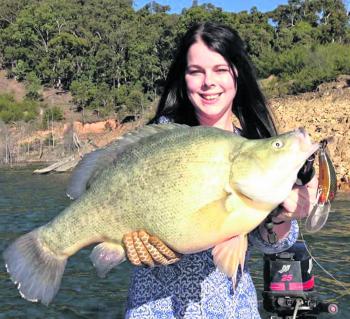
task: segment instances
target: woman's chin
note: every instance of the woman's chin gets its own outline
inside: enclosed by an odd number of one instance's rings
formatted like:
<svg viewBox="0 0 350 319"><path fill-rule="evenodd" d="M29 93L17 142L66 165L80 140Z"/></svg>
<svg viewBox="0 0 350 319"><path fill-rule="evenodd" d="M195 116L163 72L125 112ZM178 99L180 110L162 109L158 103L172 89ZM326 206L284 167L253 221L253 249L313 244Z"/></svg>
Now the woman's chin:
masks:
<svg viewBox="0 0 350 319"><path fill-rule="evenodd" d="M216 121L222 119L223 115L228 111L219 106L203 106L198 112L197 110L197 115L199 119L214 121Z"/></svg>

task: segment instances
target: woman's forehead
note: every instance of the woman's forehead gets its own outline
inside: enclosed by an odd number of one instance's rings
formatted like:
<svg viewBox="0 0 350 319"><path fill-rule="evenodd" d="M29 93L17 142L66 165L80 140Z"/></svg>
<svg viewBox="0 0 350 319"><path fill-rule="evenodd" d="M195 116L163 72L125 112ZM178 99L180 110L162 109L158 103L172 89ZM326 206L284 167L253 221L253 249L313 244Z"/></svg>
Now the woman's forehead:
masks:
<svg viewBox="0 0 350 319"><path fill-rule="evenodd" d="M201 39L192 44L187 53L187 67L196 66L207 66L228 65L226 59L220 54L214 50L208 47Z"/></svg>

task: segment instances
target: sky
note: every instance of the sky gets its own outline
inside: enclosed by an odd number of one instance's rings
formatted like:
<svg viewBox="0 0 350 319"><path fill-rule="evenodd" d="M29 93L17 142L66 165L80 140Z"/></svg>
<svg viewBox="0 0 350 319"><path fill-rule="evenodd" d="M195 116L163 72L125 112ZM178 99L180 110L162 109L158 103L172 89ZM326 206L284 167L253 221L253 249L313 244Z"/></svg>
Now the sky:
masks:
<svg viewBox="0 0 350 319"><path fill-rule="evenodd" d="M274 9L278 6L282 4L286 4L289 0L260 0L256 1L248 0L208 0L206 1L198 0L198 5L206 3L211 3L217 7L219 7L228 12L239 12L245 10L249 11L252 7L256 6L259 11L263 12L270 11ZM192 4L192 0L156 0L156 2L162 5L169 5L171 8L171 13L181 13L182 8L189 8ZM136 9L139 9L152 0L134 0L134 5Z"/></svg>
<svg viewBox="0 0 350 319"><path fill-rule="evenodd" d="M255 6L257 7L259 11L264 12L270 11L276 8L280 5L288 3L288 0L254 0L256 1L248 0L198 0L198 5L206 3L211 3L217 7L223 8L223 11L231 12L250 11L251 8ZM159 4L164 5L169 5L171 8L171 13L181 13L182 8L189 8L192 4L192 0L156 0ZM134 0L135 9L139 9L152 0ZM348 10L350 9L350 0L345 0Z"/></svg>

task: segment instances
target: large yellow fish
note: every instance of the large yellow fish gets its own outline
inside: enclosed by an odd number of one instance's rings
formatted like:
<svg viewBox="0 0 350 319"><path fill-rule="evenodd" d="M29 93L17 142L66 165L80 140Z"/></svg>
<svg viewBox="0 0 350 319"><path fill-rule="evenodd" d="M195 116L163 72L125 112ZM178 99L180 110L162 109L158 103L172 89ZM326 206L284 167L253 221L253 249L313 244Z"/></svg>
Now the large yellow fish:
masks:
<svg viewBox="0 0 350 319"><path fill-rule="evenodd" d="M54 219L48 223L19 238L5 250L4 257L7 269L23 297L31 301L39 301L48 305L58 291L67 259L83 247L93 243L99 243L92 252L91 258L101 277L125 259L125 251L122 242L123 235L135 230L142 229L157 236L173 250L183 254L199 252L213 247L214 262L223 271L234 278L239 264L243 265L247 244L247 234L262 222L269 213L287 197L296 179L298 171L309 156L317 150L318 144L311 143L309 136L301 129L272 138L257 140L250 140L216 128L199 126L169 125L148 126L126 136L109 147L88 155L74 173L69 195L77 199Z"/></svg>

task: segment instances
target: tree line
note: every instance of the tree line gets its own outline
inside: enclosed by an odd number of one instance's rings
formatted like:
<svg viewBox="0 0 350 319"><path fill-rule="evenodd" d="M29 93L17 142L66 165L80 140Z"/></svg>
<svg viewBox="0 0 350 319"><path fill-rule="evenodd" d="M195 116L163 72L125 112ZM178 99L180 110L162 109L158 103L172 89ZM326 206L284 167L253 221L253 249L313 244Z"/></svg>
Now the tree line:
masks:
<svg viewBox="0 0 350 319"><path fill-rule="evenodd" d="M0 68L7 70L8 76L27 83L28 97L32 99L38 98L38 88L42 85L70 91L77 106L82 109L89 108L98 110L101 114L113 112L140 114L145 107L159 95L179 38L191 24L200 21L217 21L230 25L239 32L246 44L247 50L256 68L258 78L267 78L273 74L278 81L270 91L274 94L297 93L315 89L322 82L331 80L341 73L350 74L350 31L349 16L344 2L340 0L289 0L288 4L279 6L271 12L261 13L254 6L251 10L237 13L226 12L211 4L197 5L194 0L192 7L185 9L179 14L170 14L170 7L161 5L153 1L138 11L134 9L132 0L0 0Z"/></svg>

